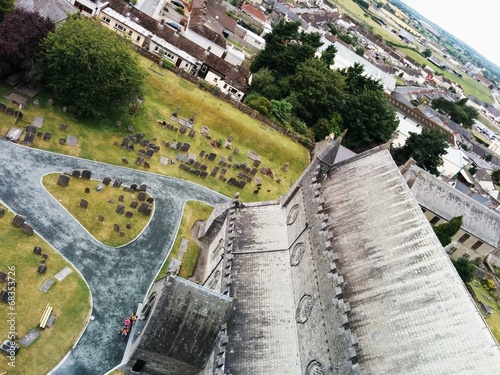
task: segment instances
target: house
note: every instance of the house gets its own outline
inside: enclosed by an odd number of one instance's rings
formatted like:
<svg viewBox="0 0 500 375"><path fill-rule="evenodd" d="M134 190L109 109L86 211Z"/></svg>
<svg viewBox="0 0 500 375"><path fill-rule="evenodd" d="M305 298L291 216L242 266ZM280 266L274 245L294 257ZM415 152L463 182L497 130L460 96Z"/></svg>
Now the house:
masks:
<svg viewBox="0 0 500 375"><path fill-rule="evenodd" d="M55 23L59 23L67 19L68 15L77 13L78 9L74 7L71 3L66 0L46 0L42 1L32 0L16 0L15 5L16 8L20 8L30 12L38 12L40 16L47 17Z"/></svg>
<svg viewBox="0 0 500 375"><path fill-rule="evenodd" d="M103 25L130 40L135 45L138 47L143 47L153 35L152 33L138 23L108 7L101 10L97 18L100 19Z"/></svg>
<svg viewBox="0 0 500 375"><path fill-rule="evenodd" d="M265 42L264 38L261 37L254 33L249 30L247 30L243 39L248 45L250 47L257 52L265 48Z"/></svg>
<svg viewBox="0 0 500 375"><path fill-rule="evenodd" d="M464 256L473 259L478 257L483 258L489 254L493 255L492 262L500 266L500 252L499 248L500 242L500 215L496 212L483 205L449 185L416 166L412 165L404 174L407 183L429 222L434 225L446 222L457 216L463 216L463 223L461 229L452 237L453 242L447 250L453 258L458 258Z"/></svg>
<svg viewBox="0 0 500 375"><path fill-rule="evenodd" d="M79 10L81 14L89 17L94 16L98 16L101 10L102 10L109 5L109 1L93 0L67 0Z"/></svg>
<svg viewBox="0 0 500 375"><path fill-rule="evenodd" d="M437 239L410 189L385 147L378 147L334 164L340 143L330 139L323 143L302 175L285 196L276 201L244 203L237 199L216 208L208 220L199 226L198 235L206 260L202 269L197 270L199 289L177 293L163 293L155 316L164 318L156 328L146 320L150 332L159 332L164 323L167 327L163 334L144 335L133 343L132 358L146 367L151 357L142 357L141 348L152 348L159 356L151 359L154 365L160 355L171 364L172 354L186 353L176 358L187 359L194 357L198 368L207 351L203 344L209 342L213 344L213 353L200 374L206 375L233 374L398 374L412 375L433 374L490 375L500 367L500 350L449 258ZM162 366L155 374L192 374ZM217 339L209 327L221 325ZM198 332L211 332L200 342ZM222 314L226 310L231 312L226 324ZM179 329L171 329L172 320Z"/></svg>
<svg viewBox="0 0 500 375"><path fill-rule="evenodd" d="M262 24L266 23L267 22L267 18L264 13L250 4L244 4L241 8L241 12L246 15L252 18L256 21Z"/></svg>

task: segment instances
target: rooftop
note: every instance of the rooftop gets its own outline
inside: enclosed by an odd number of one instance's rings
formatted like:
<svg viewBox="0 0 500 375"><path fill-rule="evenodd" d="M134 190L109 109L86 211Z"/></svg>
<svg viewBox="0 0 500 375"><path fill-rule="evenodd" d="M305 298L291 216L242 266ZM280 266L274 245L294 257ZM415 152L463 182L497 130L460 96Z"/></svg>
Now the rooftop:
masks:
<svg viewBox="0 0 500 375"><path fill-rule="evenodd" d="M66 0L45 0L41 1L33 0L16 0L15 6L23 9L30 12L38 12L42 17L46 17L50 19L56 23L66 19L68 16L68 14L73 14L78 12L78 9L71 4Z"/></svg>

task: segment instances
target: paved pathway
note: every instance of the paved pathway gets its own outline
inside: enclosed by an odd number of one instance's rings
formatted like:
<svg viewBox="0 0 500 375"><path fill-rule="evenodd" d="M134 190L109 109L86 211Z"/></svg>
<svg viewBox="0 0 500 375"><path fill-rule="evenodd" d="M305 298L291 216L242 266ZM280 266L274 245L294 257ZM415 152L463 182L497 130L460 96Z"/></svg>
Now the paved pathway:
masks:
<svg viewBox="0 0 500 375"><path fill-rule="evenodd" d="M94 304L92 314L95 319L90 322L80 342L61 365L53 373L59 375L101 374L120 363L125 346L118 335L124 316L131 314L146 292L167 254L174 239L184 202L189 199L196 199L212 204L224 202L226 198L208 189L188 182L111 165L31 149L0 140L0 199L16 212L24 216L37 232L77 267L90 285ZM150 194L155 197L155 212L150 224L138 240L120 249L111 248L98 243L89 236L81 227L42 187L40 181L44 174L52 172L70 172L74 169L90 169L93 178L100 179L106 176L123 179L123 184L146 183Z"/></svg>

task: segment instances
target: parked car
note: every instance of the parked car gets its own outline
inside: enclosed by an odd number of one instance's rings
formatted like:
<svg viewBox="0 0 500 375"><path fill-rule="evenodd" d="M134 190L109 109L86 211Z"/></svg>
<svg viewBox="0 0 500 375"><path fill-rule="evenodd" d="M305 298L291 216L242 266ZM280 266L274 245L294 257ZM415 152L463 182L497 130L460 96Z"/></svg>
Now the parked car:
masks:
<svg viewBox="0 0 500 375"><path fill-rule="evenodd" d="M184 4L181 2L177 0L171 0L171 3L180 8L183 8L184 10Z"/></svg>
<svg viewBox="0 0 500 375"><path fill-rule="evenodd" d="M164 23L176 30L180 29L182 27L176 23L172 21L168 21Z"/></svg>

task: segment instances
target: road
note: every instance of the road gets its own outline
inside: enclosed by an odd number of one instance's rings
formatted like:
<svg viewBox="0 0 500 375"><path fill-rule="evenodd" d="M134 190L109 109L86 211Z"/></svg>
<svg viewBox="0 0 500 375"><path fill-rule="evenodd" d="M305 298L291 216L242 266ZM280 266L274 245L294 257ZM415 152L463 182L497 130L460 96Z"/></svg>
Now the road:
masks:
<svg viewBox="0 0 500 375"><path fill-rule="evenodd" d="M58 375L72 375L101 374L120 363L125 347L118 335L124 316L131 314L142 299L167 255L175 237L185 200L195 199L214 204L227 201L226 197L201 186L188 182L154 174L28 148L0 140L0 199L17 213L23 215L38 233L71 262L82 274L90 286L93 298L93 317L79 343L59 367L51 373ZM40 181L44 174L54 172L70 172L75 169L88 169L92 171L92 177L101 180L106 176L123 179L123 184L146 183L150 194L155 198L155 212L148 227L136 241L120 249L110 248L95 241L82 228L43 188ZM65 329L57 326L57 320L53 329Z"/></svg>

